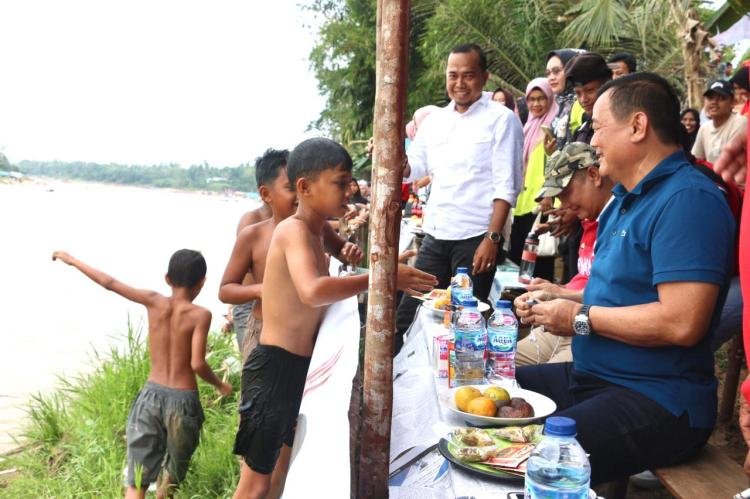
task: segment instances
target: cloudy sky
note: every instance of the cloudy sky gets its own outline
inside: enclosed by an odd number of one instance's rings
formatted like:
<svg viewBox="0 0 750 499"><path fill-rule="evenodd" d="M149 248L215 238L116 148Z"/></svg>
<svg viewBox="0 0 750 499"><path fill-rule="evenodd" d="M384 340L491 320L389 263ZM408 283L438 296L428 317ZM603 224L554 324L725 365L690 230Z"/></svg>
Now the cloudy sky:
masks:
<svg viewBox="0 0 750 499"><path fill-rule="evenodd" d="M186 166L206 161L215 166L233 166L252 160L267 147L290 147L306 136L307 125L316 118L323 106L307 58L314 39L310 15L298 8L298 0L259 2L247 0L65 0L3 0L0 5L0 148L13 163L23 159L110 162L133 164L179 163Z"/></svg>

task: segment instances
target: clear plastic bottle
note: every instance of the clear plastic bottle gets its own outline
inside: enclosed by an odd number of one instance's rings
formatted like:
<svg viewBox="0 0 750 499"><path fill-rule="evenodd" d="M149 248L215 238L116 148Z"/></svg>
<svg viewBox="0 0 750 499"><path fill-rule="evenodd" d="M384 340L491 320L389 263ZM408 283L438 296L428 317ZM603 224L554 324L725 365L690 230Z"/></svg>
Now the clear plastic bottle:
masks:
<svg viewBox="0 0 750 499"><path fill-rule="evenodd" d="M544 436L532 453L527 462L525 485L525 499L585 499L589 497L589 489L591 469L587 455L575 438L576 432L576 423L573 419L565 417L551 417L546 420L544 430Z"/></svg>
<svg viewBox="0 0 750 499"><path fill-rule="evenodd" d="M468 267L458 267L455 275L451 280L451 303L454 305L461 305L463 301L473 299L473 284L468 272Z"/></svg>
<svg viewBox="0 0 750 499"><path fill-rule="evenodd" d="M528 234L524 244L524 248L522 254L518 281L527 285L533 278L535 266L538 253L539 241L538 235L533 231Z"/></svg>
<svg viewBox="0 0 750 499"><path fill-rule="evenodd" d="M487 378L489 383L512 387L516 386L515 377L515 357L518 333L518 322L512 310L511 302L507 300L497 300L494 311L487 323L487 360L486 364Z"/></svg>
<svg viewBox="0 0 750 499"><path fill-rule="evenodd" d="M477 308L478 304L476 299L472 298L462 302L462 308L453 325L455 358L455 373L454 386L485 383L485 354L487 342L487 333L484 319Z"/></svg>

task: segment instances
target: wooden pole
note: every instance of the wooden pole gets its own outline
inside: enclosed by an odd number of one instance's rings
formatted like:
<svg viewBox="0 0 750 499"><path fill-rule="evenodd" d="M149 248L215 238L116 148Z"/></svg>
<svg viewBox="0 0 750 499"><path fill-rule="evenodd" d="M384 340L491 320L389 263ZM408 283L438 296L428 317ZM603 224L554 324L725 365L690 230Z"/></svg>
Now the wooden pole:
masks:
<svg viewBox="0 0 750 499"><path fill-rule="evenodd" d="M374 143L370 221L370 274L365 345L363 396L362 439L356 497L388 497L388 476L392 403L392 361L394 342L396 296L396 276L401 214L400 190L404 160L404 115L406 99L407 63L409 36L409 0L378 0L377 15L376 72L376 90L374 116Z"/></svg>

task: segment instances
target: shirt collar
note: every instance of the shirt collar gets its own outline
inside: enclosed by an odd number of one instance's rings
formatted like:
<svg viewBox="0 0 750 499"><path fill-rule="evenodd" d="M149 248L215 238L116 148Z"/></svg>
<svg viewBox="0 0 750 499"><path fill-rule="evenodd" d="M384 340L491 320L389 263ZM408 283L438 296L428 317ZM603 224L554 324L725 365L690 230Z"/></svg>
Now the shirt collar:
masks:
<svg viewBox="0 0 750 499"><path fill-rule="evenodd" d="M464 115L474 112L476 108L477 109L481 107L486 107L488 103L491 99L492 93L490 92L482 92L481 96L478 100L471 104L469 108L463 113L459 114ZM455 112L455 101L451 100L447 107L451 111Z"/></svg>
<svg viewBox="0 0 750 499"><path fill-rule="evenodd" d="M666 157L654 168L634 187L632 191L628 191L622 184L618 183L612 190L615 197L622 198L630 194L637 196L641 195L648 191L653 185L676 172L680 168L689 163L683 150L678 150Z"/></svg>

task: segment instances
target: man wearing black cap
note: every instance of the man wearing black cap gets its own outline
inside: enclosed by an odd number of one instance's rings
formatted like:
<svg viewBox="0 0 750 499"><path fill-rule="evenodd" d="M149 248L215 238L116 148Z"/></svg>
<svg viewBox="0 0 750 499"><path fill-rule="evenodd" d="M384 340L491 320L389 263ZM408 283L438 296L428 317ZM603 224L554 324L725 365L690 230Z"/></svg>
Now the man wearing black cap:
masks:
<svg viewBox="0 0 750 499"><path fill-rule="evenodd" d="M573 132L573 142L579 142L589 143L594 132L591 128L591 118L598 91L603 84L612 79L612 71L602 56L595 53L586 53L575 56L566 64L565 73L568 80L572 84L577 100L584 109L583 122L581 126Z"/></svg>
<svg viewBox="0 0 750 499"><path fill-rule="evenodd" d="M733 104L733 90L731 82L719 80L712 83L704 94L704 99L706 110L711 122L704 125L699 129L692 152L696 159L713 164L719 157L722 147L730 141L747 123L747 118L732 112Z"/></svg>

